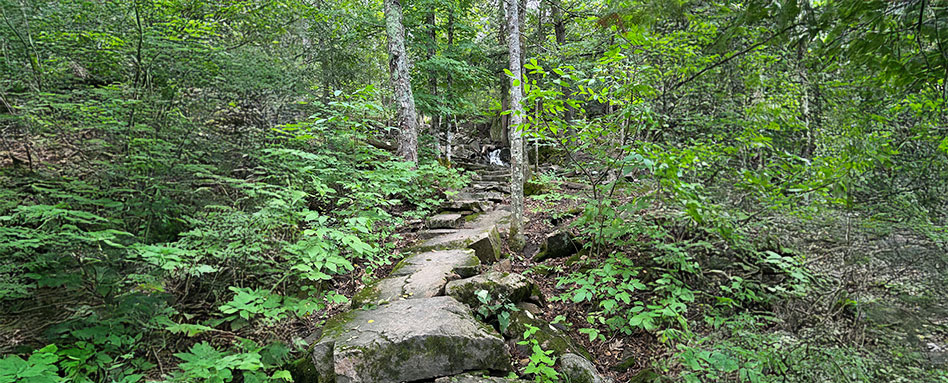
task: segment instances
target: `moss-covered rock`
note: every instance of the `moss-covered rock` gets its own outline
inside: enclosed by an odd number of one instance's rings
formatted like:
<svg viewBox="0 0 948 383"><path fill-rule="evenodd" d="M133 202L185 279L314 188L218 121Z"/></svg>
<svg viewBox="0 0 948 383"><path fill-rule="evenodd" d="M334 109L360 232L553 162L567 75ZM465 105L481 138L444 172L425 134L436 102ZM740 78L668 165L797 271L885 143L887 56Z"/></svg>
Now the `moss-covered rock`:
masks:
<svg viewBox="0 0 948 383"><path fill-rule="evenodd" d="M586 358L572 353L568 353L559 357L557 361L561 374L565 376L567 381L573 383L612 383L611 379L601 376L598 372L593 364Z"/></svg>
<svg viewBox="0 0 948 383"><path fill-rule="evenodd" d="M510 371L510 358L502 338L491 328L477 321L467 307L449 296L423 299L400 300L371 310L355 310L329 322L323 336L312 348L311 365L298 367L299 376L310 382L338 381L355 382L391 382L414 381L452 375L471 370Z"/></svg>
<svg viewBox="0 0 948 383"><path fill-rule="evenodd" d="M538 262L552 258L560 258L572 256L580 251L583 247L576 240L572 234L567 231L559 231L547 235L541 245L540 252L533 259Z"/></svg>
<svg viewBox="0 0 948 383"><path fill-rule="evenodd" d="M523 302L532 296L541 294L539 290L531 280L519 274L506 272L488 271L488 272L469 278L449 282L445 289L446 294L472 307L476 307L480 304L475 293L479 290L486 290L492 298L510 301L514 303Z"/></svg>
<svg viewBox="0 0 948 383"><path fill-rule="evenodd" d="M537 340L540 346L545 350L554 350L553 355L558 357L570 353L577 354L587 358L591 357L588 351L581 346L572 341L567 334L562 332L548 323L535 317L530 313L526 311L511 312L510 323L504 333L505 336L511 339L522 340L523 334L530 326L539 328L530 338ZM528 345L518 345L523 353L530 354L532 351Z"/></svg>

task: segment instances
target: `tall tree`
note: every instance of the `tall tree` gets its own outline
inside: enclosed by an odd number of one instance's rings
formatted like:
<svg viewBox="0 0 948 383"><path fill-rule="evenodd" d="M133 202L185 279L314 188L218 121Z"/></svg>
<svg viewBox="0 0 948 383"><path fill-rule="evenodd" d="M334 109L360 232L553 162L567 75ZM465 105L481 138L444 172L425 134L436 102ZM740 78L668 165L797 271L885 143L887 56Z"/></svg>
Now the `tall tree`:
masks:
<svg viewBox="0 0 948 383"><path fill-rule="evenodd" d="M394 95L397 106L397 126L400 132L399 147L399 153L406 161L417 162L417 130L418 120L411 85L408 59L405 47L405 34L402 19L402 11L401 0L384 0L384 8L390 65L391 82L394 89Z"/></svg>
<svg viewBox="0 0 948 383"><path fill-rule="evenodd" d="M523 193L524 177L524 150L521 126L523 122L521 52L520 28L519 23L518 0L507 0L507 41L509 56L510 95L509 99L510 111L510 121L509 130L511 150L511 198L513 210L510 228L511 248L516 251L522 250L524 243L522 228L524 197Z"/></svg>

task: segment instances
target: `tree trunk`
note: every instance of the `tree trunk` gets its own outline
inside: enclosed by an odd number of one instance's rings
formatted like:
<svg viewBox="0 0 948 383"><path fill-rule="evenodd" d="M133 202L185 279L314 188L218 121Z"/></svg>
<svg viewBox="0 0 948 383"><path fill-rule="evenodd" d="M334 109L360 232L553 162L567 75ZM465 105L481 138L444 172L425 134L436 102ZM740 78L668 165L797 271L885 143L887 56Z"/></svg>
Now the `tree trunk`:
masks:
<svg viewBox="0 0 948 383"><path fill-rule="evenodd" d="M416 163L418 158L417 143L417 115L411 87L408 58L405 47L401 0L384 0L384 9L388 44L390 71L397 111L397 127L400 133L399 146L399 153L406 161Z"/></svg>
<svg viewBox="0 0 948 383"><path fill-rule="evenodd" d="M507 44L508 32L505 7L507 6L506 0L498 0L499 20L498 40L501 45ZM499 78L501 87L500 88L501 111L509 110L509 93L510 81L504 73L501 73ZM509 145L509 115L500 114L499 119L499 129L501 133L501 144L505 146Z"/></svg>
<svg viewBox="0 0 948 383"><path fill-rule="evenodd" d="M523 187L524 183L524 148L521 127L523 119L522 93L521 46L518 4L518 0L507 0L507 18L509 61L509 69L512 74L510 78L510 124L509 128L511 149L511 197L513 210L509 233L511 241L510 246L513 251L522 251L524 244L524 238L522 230L524 203Z"/></svg>

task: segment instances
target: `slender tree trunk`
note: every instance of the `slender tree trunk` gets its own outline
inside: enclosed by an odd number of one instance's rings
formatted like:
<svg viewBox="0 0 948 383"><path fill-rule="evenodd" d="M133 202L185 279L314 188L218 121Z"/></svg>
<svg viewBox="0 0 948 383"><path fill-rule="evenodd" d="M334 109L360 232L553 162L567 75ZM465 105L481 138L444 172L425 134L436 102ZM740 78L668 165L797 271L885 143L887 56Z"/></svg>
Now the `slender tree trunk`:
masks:
<svg viewBox="0 0 948 383"><path fill-rule="evenodd" d="M508 31L505 8L507 7L507 0L498 0L499 19L499 24L498 39L500 44L507 44L508 35ZM503 72L499 77L501 87L500 91L501 111L509 110L509 103L510 81ZM501 114L499 118L501 137L501 144L505 146L509 145L509 124L510 116Z"/></svg>
<svg viewBox="0 0 948 383"><path fill-rule="evenodd" d="M508 37L507 41L509 53L509 68L512 75L510 79L510 105L511 109L509 126L511 149L511 197L513 208L512 218L509 232L511 241L510 246L514 251L521 251L524 246L524 239L522 228L524 201L523 189L524 181L524 148L521 127L523 119L522 93L521 47L518 5L518 0L507 0L507 21Z"/></svg>
<svg viewBox="0 0 948 383"><path fill-rule="evenodd" d="M384 0L384 9L390 62L389 66L397 110L397 126L400 132L399 147L399 153L406 161L416 163L418 158L417 149L417 115L411 87L408 58L405 47L401 0Z"/></svg>

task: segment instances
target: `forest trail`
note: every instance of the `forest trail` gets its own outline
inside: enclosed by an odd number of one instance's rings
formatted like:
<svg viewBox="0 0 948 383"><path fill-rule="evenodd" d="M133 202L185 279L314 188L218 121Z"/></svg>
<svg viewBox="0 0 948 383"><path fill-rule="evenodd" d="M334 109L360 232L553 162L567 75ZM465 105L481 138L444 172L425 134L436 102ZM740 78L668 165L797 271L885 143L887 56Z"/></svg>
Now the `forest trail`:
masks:
<svg viewBox="0 0 948 383"><path fill-rule="evenodd" d="M428 218L425 231L419 233L420 241L408 250L410 254L394 267L390 275L367 286L353 297L350 311L337 315L309 338L311 354L298 362L294 372L296 382L408 382L423 381L446 382L526 382L518 379L502 378L514 370L507 339L517 339L522 334L513 334L508 330L525 328L514 325L501 329L488 324L497 320L488 303L493 299L536 309L544 300L533 282L522 275L510 272L510 262L502 260L502 235L509 222L509 206L505 204L504 181L509 175L506 171L482 169L470 189L460 193L442 207L442 212ZM572 381L589 382L604 382L590 362L582 356L566 353L561 359L565 371L571 371ZM558 330L547 324L547 333ZM565 341L554 336L543 340Z"/></svg>

